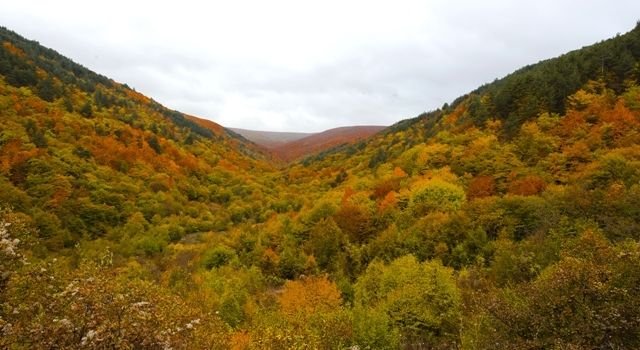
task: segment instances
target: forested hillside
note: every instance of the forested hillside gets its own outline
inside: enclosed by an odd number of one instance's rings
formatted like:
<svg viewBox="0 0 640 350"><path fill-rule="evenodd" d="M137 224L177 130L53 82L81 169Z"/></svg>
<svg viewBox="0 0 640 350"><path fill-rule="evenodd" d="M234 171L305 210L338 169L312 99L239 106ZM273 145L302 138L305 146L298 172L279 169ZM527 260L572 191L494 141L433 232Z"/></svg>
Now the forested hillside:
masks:
<svg viewBox="0 0 640 350"><path fill-rule="evenodd" d="M0 29L0 307L0 348L345 349L546 349L639 348L640 342L640 25L629 33L524 68L480 88L435 111L399 123L360 143L340 146L277 170L269 156L227 129L170 110L127 87L92 72L54 52L4 29Z"/></svg>

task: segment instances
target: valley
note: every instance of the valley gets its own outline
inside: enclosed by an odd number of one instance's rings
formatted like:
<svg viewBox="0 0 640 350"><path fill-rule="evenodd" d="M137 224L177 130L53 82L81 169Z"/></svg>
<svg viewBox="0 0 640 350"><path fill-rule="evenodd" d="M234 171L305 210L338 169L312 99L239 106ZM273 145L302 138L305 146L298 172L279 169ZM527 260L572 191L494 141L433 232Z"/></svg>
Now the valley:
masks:
<svg viewBox="0 0 640 350"><path fill-rule="evenodd" d="M230 129L244 137L248 140L268 150L279 159L286 162L291 162L329 150L333 147L352 144L365 140L369 137L386 128L382 126L352 126L350 127L342 127L328 130L318 133L294 133L280 132L258 131L238 129Z"/></svg>
<svg viewBox="0 0 640 350"><path fill-rule="evenodd" d="M599 348L631 349L640 347L640 63L640 28L639 24L629 32L519 69L467 93L437 109L387 126L351 126L314 133L280 133L227 128L202 116L191 116L169 108L123 84L92 71L55 51L0 27L0 338L0 348L278 349L576 349Z"/></svg>

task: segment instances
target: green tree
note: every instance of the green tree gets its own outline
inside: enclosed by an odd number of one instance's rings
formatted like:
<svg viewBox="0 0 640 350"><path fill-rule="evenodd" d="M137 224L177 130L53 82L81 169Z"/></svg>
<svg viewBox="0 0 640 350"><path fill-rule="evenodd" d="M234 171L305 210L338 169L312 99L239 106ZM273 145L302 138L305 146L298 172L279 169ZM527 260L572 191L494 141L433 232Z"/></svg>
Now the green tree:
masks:
<svg viewBox="0 0 640 350"><path fill-rule="evenodd" d="M147 141L147 142L152 149L158 154L161 154L162 152L162 148L159 143L158 139L156 135L152 135Z"/></svg>
<svg viewBox="0 0 640 350"><path fill-rule="evenodd" d="M86 118L92 118L93 116L93 110L92 105L88 100L81 108L79 112L80 112L80 114Z"/></svg>
<svg viewBox="0 0 640 350"><path fill-rule="evenodd" d="M639 348L640 340L637 330L640 325L640 294L638 288L640 277L637 266L640 261L640 246L635 242L627 242L614 247L601 235L592 231L587 231L575 240L566 242L562 260L548 267L533 281L498 290L477 300L484 308L484 312L475 312L472 322L485 324L474 341L479 348L492 347L518 349L545 348L582 349L602 347L624 349Z"/></svg>
<svg viewBox="0 0 640 350"><path fill-rule="evenodd" d="M386 152L383 148L379 148L376 152L371 158L368 164L369 168L375 168L379 165L387 161L388 157L387 153Z"/></svg>
<svg viewBox="0 0 640 350"><path fill-rule="evenodd" d="M311 231L308 246L314 256L319 267L326 271L332 271L336 266L338 255L341 251L341 249L346 242L346 237L336 223L330 218L326 219L323 219L316 224Z"/></svg>
<svg viewBox="0 0 640 350"><path fill-rule="evenodd" d="M413 191L410 201L410 206L415 216L421 216L431 211L442 211L446 212L458 210L466 200L466 195L464 191L461 187L439 179L433 179L420 186Z"/></svg>
<svg viewBox="0 0 640 350"><path fill-rule="evenodd" d="M38 83L37 90L39 97L48 102L52 102L59 97L59 93L58 89L54 86L53 81L50 77L45 78L47 79L42 80Z"/></svg>
<svg viewBox="0 0 640 350"><path fill-rule="evenodd" d="M227 247L219 246L205 253L203 260L203 264L207 269L211 269L220 267L229 263L236 257L235 251Z"/></svg>
<svg viewBox="0 0 640 350"><path fill-rule="evenodd" d="M387 265L375 260L358 279L355 288L356 292L355 299L357 305L374 310L389 317L389 330L398 329L403 338L404 346L412 347L422 343L429 347L455 347L459 342L458 336L460 327L461 303L461 296L455 282L452 270L442 266L441 262L435 261L420 263L413 256L409 255L397 259Z"/></svg>

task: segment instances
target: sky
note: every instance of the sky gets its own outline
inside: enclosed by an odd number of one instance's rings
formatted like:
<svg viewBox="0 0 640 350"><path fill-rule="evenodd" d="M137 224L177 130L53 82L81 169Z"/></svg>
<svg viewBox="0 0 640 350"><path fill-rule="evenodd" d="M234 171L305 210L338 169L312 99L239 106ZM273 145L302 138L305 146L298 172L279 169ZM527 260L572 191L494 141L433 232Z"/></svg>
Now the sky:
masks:
<svg viewBox="0 0 640 350"><path fill-rule="evenodd" d="M99 73L130 86L170 108L212 120L225 126L259 130L314 132L347 125L389 125L437 108L483 84L505 75L522 66L559 55L631 30L640 18L640 1L543 0L531 1L460 0L454 1L374 1L237 0L231 1L61 1L1 0L0 5L0 24L48 47Z"/></svg>

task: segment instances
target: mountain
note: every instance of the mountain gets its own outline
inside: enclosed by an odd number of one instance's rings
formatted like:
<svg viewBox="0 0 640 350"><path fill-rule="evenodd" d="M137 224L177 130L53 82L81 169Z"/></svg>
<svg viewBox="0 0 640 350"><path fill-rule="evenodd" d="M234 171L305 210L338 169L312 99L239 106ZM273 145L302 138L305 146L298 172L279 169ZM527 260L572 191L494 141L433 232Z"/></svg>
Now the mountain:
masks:
<svg viewBox="0 0 640 350"><path fill-rule="evenodd" d="M327 130L320 133L314 134L273 147L272 150L280 159L287 161L291 161L302 158L302 157L326 150L338 145L353 143L367 138L384 129L384 126L352 126L348 127L343 127Z"/></svg>
<svg viewBox="0 0 640 350"><path fill-rule="evenodd" d="M346 349L547 349L640 348L640 83L640 24L630 32L523 68L477 89L436 110L379 130L365 130L368 136L353 143L353 130L337 130L297 140L284 156L299 160L293 151L318 152L284 167L256 144L213 122L169 109L130 88L91 71L54 52L1 27L0 32L0 320L0 348ZM347 133L350 142L327 142L332 147L319 151L317 146Z"/></svg>
<svg viewBox="0 0 640 350"><path fill-rule="evenodd" d="M3 204L28 213L34 217L34 224L44 237L39 243L53 251L67 250L88 237L95 239L114 234L133 216L140 215L146 222L158 215L158 224L176 231L154 243L156 248L144 247L144 231L132 236L131 249L158 249L186 234L216 228L223 229L234 221L242 221L255 214L243 213L235 217L228 210L235 200L250 195L252 186L261 186L252 172L258 169L267 172L275 168L267 161L270 156L252 143L214 123L171 110L126 86L90 71L55 52L5 29L0 29L0 59L2 119L0 149L2 164L0 182L0 200ZM195 220L198 224L186 224L184 220ZM236 198L230 191L243 193Z"/></svg>
<svg viewBox="0 0 640 350"><path fill-rule="evenodd" d="M288 162L292 161L327 150L339 145L350 144L364 139L384 129L384 126L351 126L335 128L318 133L304 133L282 132L260 131L232 128L230 129L258 145L270 150L277 158Z"/></svg>
<svg viewBox="0 0 640 350"><path fill-rule="evenodd" d="M251 130L236 128L229 128L233 131L251 141L259 145L268 149L273 149L283 145L312 135L314 133L285 132L261 131Z"/></svg>
<svg viewBox="0 0 640 350"><path fill-rule="evenodd" d="M573 102L570 97L591 82L597 81L615 94L621 94L628 90L630 85L640 80L640 72L637 61L640 56L639 25L628 33L549 59L523 67L504 77L495 80L459 97L450 103L445 103L443 107L420 115L414 118L403 120L391 126L367 143L373 150L378 151L380 144L394 135L403 134L402 139L397 140L404 148L430 140L440 132L473 127L482 128L489 121L498 121L504 137L510 138L519 130L522 125L544 113L561 114L566 113L567 103ZM331 154L337 155L344 160L353 160L354 147L338 147L322 153L317 158L322 159Z"/></svg>
<svg viewBox="0 0 640 350"><path fill-rule="evenodd" d="M629 304L640 303L640 290L633 286L640 280L640 273L630 273L640 254L640 211L640 85L640 24L630 32L521 69L458 98L443 108L400 122L359 144L337 146L285 169L290 188L311 183L325 192L314 195L314 206L301 221L308 223L310 240L324 243L314 247L316 262L337 274L357 270L354 297L356 305L379 308L391 316L382 324L395 324L402 335L398 342L407 348L427 343L433 348L590 348L603 344L635 349L640 344L624 335L639 329L638 312L627 312ZM417 303L432 297L433 280L423 279L426 272L438 276L438 298L452 307L441 310L436 327L430 312L418 316L420 310L432 310L433 303ZM612 322L613 334L594 315L601 312L622 315ZM448 337L446 333L467 328L472 334ZM405 325L408 318L416 320L417 330ZM441 334L433 339L432 327L437 328ZM440 264L452 269L443 273Z"/></svg>

